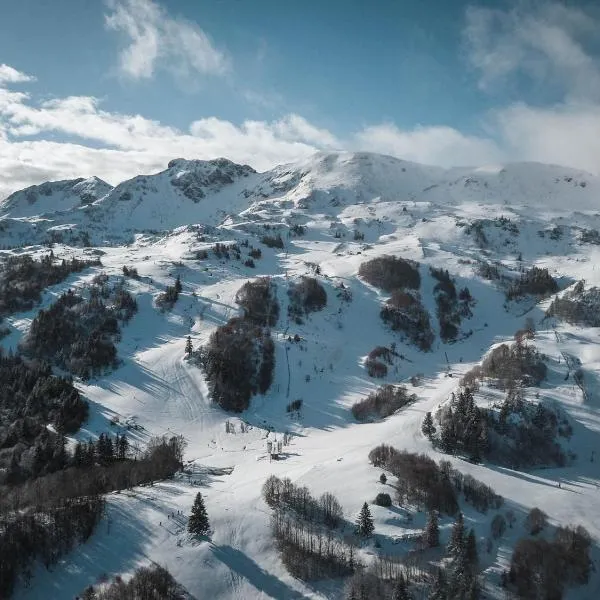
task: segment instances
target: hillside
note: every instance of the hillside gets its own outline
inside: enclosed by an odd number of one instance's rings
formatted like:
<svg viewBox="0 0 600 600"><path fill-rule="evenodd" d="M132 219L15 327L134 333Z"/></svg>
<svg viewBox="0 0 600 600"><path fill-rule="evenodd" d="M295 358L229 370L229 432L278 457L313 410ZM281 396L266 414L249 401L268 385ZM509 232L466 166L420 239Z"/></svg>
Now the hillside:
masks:
<svg viewBox="0 0 600 600"><path fill-rule="evenodd" d="M316 497L328 491L340 500L343 521L334 534L342 545L365 501L374 517L375 536L356 540L356 557L366 568L383 555L432 579L437 567L450 564L444 550L457 515L439 514L441 548L422 548L417 541L428 519L428 505L407 498L397 501L397 472L369 461L370 450L381 444L451 462L453 468L488 485L505 500L503 506L481 512L457 492L458 507L475 536L483 597L503 599L502 575L520 538L549 540L558 526L581 525L589 532L593 566L600 557L599 492L600 408L597 401L600 360L598 327L547 311L554 298L578 299L580 279L588 289L600 285L600 272L594 268L600 255L600 178L570 169L532 163L448 171L369 153L330 153L261 173L226 160L172 160L164 172L132 179L113 188L96 179L48 183L11 194L0 207L0 244L4 263L12 256L100 259L48 286L33 309L3 314L3 351L37 348L35 335L46 312L70 289L68 317L88 322L99 297L117 317L117 331L109 330L117 357L73 384L89 404L89 416L77 432L67 434L68 448L106 432L128 435L131 446L143 451L152 436L185 437L184 471L169 479L106 494L106 511L89 540L65 553L49 571L37 560L30 581L20 577L13 598L70 600L90 585L154 562L164 566L194 599L345 598L349 575L305 580L291 572L271 533L271 509L260 493L268 476L287 477ZM464 375L488 359L502 343L517 343L538 351L545 368L543 379L534 383L512 372L506 386L495 365L474 383L476 407L495 411L518 388L520 402L535 409L540 403L570 435L544 429L548 444L557 444L565 459L562 465L549 454L536 464L508 464L492 452L478 457L430 441L421 428L428 411L439 430ZM271 383L263 394L255 374L249 377L248 407L240 413L227 412L214 396L225 384L209 379L206 354L217 328L239 354L272 339L274 364ZM350 409L384 384L402 384L415 398L385 417L373 412L360 422ZM193 538L185 529L196 492L203 494L213 533L207 538ZM566 582L562 598L593 599L600 595L600 573L592 569L588 582ZM280 308L264 315L267 295L244 303L242 285L268 276L271 298ZM534 506L547 513L549 524L539 537L529 536L524 521ZM490 532L494 516L512 514L515 522L496 538ZM121 319L123 289L136 300L137 313ZM267 441L286 437L279 461L268 459ZM393 497L391 508L372 504L379 492ZM508 419L517 431L527 414L513 410ZM73 362L79 355L84 328L70 350ZM427 597L426 584L413 584L414 597ZM242 380L243 364L225 383ZM530 430L519 443L525 457ZM65 374L65 364L54 363L55 374ZM185 352L189 335L194 353ZM592 292L581 301L594 302Z"/></svg>

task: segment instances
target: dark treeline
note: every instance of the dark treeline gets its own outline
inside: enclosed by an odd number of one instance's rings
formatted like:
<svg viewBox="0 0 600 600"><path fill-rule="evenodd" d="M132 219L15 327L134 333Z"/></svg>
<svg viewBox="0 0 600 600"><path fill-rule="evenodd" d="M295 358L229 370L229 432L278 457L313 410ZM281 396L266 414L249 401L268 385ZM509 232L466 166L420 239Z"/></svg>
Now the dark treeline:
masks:
<svg viewBox="0 0 600 600"><path fill-rule="evenodd" d="M7 257L0 265L0 316L30 309L41 300L41 292L47 287L64 281L70 274L81 271L90 266L101 266L100 259L82 260L74 258L70 260L56 260L52 252L39 260L35 260L28 254Z"/></svg>
<svg viewBox="0 0 600 600"><path fill-rule="evenodd" d="M26 582L30 578L32 563L39 558L47 568L76 545L88 539L102 516L104 505L103 494L170 477L181 467L184 443L181 437L151 439L145 453L138 459L120 458L121 450L126 447L121 436L114 439L104 435L94 444L79 445L79 454L94 455L93 462L78 467L68 466L60 471L16 485L0 487L0 598L9 598L19 575Z"/></svg>
<svg viewBox="0 0 600 600"><path fill-rule="evenodd" d="M230 319L227 324L219 327L212 333L207 344L193 354L205 372L212 400L224 409L239 412L247 408L253 395L266 393L272 382L275 363L275 348L269 328L277 323L279 308L275 287L269 278L260 278L252 282L245 283L236 295L236 301L244 311L244 316Z"/></svg>
<svg viewBox="0 0 600 600"><path fill-rule="evenodd" d="M0 351L0 440L0 465L2 472L0 483L14 483L63 468L67 457L64 434L76 432L88 416L88 406L70 380L53 376L49 366L35 363L29 364L17 356L5 355ZM57 433L48 429L47 424L53 425Z"/></svg>
<svg viewBox="0 0 600 600"><path fill-rule="evenodd" d="M120 339L120 324L128 321L137 311L137 301L125 290L122 280L111 287L108 283L108 277L101 274L94 279L94 283L90 286L88 298L69 290L47 309L41 310L33 320L29 331L22 342L20 348L24 355L40 360L45 360L57 366L85 379L100 373L106 368L117 366L117 351L114 343Z"/></svg>
<svg viewBox="0 0 600 600"><path fill-rule="evenodd" d="M86 461L80 466L74 466L75 456L70 457L66 467L59 471L13 486L0 487L0 512L16 511L29 506L50 505L65 498L73 498L111 492L170 477L180 468L185 444L181 437L151 439L145 452L139 457L127 457L120 459L118 455L123 444L117 444L118 452L113 452L111 459L106 449L102 455L99 447L107 447L110 438L106 435L101 443L79 445ZM115 444L113 440L112 445L114 450Z"/></svg>
<svg viewBox="0 0 600 600"><path fill-rule="evenodd" d="M139 567L129 581L125 582L122 578L118 577L112 583L96 588L89 586L81 595L80 600L186 600L189 596L184 589L165 568L158 565L154 565L147 567Z"/></svg>
<svg viewBox="0 0 600 600"><path fill-rule="evenodd" d="M48 568L55 564L60 558L78 544L85 542L91 535L102 516L104 508L104 499L98 495L68 499L62 499L51 506L35 507L16 513L0 514L0 598L10 598L18 577L22 577L25 583L29 582L34 561L39 560Z"/></svg>

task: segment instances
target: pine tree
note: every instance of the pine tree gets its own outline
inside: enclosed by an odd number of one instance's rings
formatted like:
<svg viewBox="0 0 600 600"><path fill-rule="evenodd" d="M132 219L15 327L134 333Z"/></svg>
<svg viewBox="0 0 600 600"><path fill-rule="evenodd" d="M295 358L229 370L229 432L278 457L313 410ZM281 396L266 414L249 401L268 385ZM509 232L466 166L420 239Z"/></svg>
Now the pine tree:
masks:
<svg viewBox="0 0 600 600"><path fill-rule="evenodd" d="M425 436L431 439L436 432L436 428L435 428L431 412L427 412L422 425L422 431Z"/></svg>
<svg viewBox="0 0 600 600"><path fill-rule="evenodd" d="M373 519L368 506L368 502L365 502L362 507L357 519L357 533L364 537L369 537L374 531L374 524Z"/></svg>
<svg viewBox="0 0 600 600"><path fill-rule="evenodd" d="M129 443L125 435L122 435L118 441L118 447L117 454L119 460L125 460L127 456L127 452L129 447Z"/></svg>
<svg viewBox="0 0 600 600"><path fill-rule="evenodd" d="M210 527L206 510L202 496L199 491L195 499L188 522L188 531L193 534L198 535L208 535Z"/></svg>
<svg viewBox="0 0 600 600"><path fill-rule="evenodd" d="M381 483L385 485L387 481L387 477L386 477L385 473L381 473L380 478L379 477L380 483Z"/></svg>
<svg viewBox="0 0 600 600"><path fill-rule="evenodd" d="M424 541L427 548L435 547L439 546L439 528L437 511L434 510L429 513L428 521L425 529L424 536Z"/></svg>
<svg viewBox="0 0 600 600"><path fill-rule="evenodd" d="M411 597L409 593L406 581L403 575L401 573L394 586L392 594L392 600L410 600Z"/></svg>
<svg viewBox="0 0 600 600"><path fill-rule="evenodd" d="M428 600L447 600L448 596L447 591L447 583L445 573L443 569L438 569L436 579L432 588L429 595Z"/></svg>
<svg viewBox="0 0 600 600"><path fill-rule="evenodd" d="M175 283L175 290L177 294L181 293L182 289L182 285L181 282L180 277L181 276L177 275Z"/></svg>
<svg viewBox="0 0 600 600"><path fill-rule="evenodd" d="M478 559L477 544L475 534L473 529L471 529L466 539L465 544L465 558L467 562L474 571L478 564Z"/></svg>
<svg viewBox="0 0 600 600"><path fill-rule="evenodd" d="M458 557L464 554L465 546L465 531L464 518L462 513L459 513L457 518L453 526L449 543L448 544L448 552L451 557L454 558Z"/></svg>
<svg viewBox="0 0 600 600"><path fill-rule="evenodd" d="M190 336L188 336L187 339L185 348L185 352L188 357L192 355L193 349L192 341Z"/></svg>

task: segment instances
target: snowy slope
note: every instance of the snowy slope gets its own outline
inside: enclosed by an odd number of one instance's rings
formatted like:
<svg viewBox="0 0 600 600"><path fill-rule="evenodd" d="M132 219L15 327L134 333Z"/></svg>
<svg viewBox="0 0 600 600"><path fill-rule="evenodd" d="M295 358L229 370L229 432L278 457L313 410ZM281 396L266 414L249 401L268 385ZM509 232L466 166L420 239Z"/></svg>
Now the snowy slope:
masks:
<svg viewBox="0 0 600 600"><path fill-rule="evenodd" d="M2 246L18 239L39 244L47 227L71 227L88 233L102 254L103 270L117 276L124 265L135 266L142 278L126 283L139 303L139 312L124 330L118 349L124 364L108 376L77 384L91 404L92 415L77 436L86 439L110 428L110 421L140 425L130 434L142 446L151 435L184 434L190 476L108 496L108 513L91 539L49 571L39 566L29 587L20 587L14 598L68 600L104 575L125 574L152 560L165 565L196 599L343 598L343 581L304 583L287 574L274 547L269 530L270 511L260 496L262 483L271 473L309 487L314 496L330 490L342 502L345 517L352 522L362 503L391 488L378 483L380 471L368 464L367 453L380 442L452 461L455 467L492 486L516 513L519 524L485 552L491 517L462 504L468 522L477 532L488 597L503 598L497 584L529 508L540 506L555 524L583 524L594 537L594 560L599 559L600 468L589 460L591 450L600 446L600 406L597 401L600 361L599 330L541 320L547 303L504 306L504 295L495 283L478 276L479 261L497 262L515 277L521 261L547 268L566 283L583 278L590 285L600 285L600 247L580 241L582 230L600 227L595 210L600 198L599 178L562 168L532 164L483 169L442 170L372 154L324 154L262 174L226 161L172 161L166 171L122 183L85 210L74 209L39 220L0 221ZM550 375L540 390L542 397L560 403L574 426L571 446L580 458L567 468L520 472L487 464L475 465L434 451L421 432L422 417L445 401L457 387L459 378L495 344L510 339L530 316L538 327L535 343L548 358ZM206 341L213 330L238 313L234 295L244 282L262 274L275 278L282 314L272 334L276 343L276 377L267 395L254 397L248 411L231 416L211 403L202 371L184 358L185 339L190 334L195 349ZM384 253L420 261L421 293L436 333L432 353L422 353L383 325L378 312L387 295L357 278L360 263ZM439 340L430 267L449 269L459 287L468 286L477 302L466 325L473 335L450 345ZM352 404L385 382L403 382L419 397L416 403L379 423L357 424L349 411ZM316 272L328 295L327 307L298 325L287 318L287 287L297 276ZM396 540L423 527L425 515L409 508L413 523L405 521L406 510L374 507L377 539L386 553L408 552L409 546ZM196 542L185 533L186 516L199 489L205 497L213 532L210 541ZM367 376L363 360L374 347L395 342L401 355L384 381ZM245 242L263 250L254 268L215 257L210 250L214 243ZM592 387L592 401L585 401L557 359L563 352L580 359ZM162 314L154 305L155 296L179 274L184 290L173 310ZM1 345L15 347L38 309L6 319L12 332ZM266 438L280 437L287 431L295 434L281 461L269 462L265 450ZM41 306L46 306L65 289L84 285L97 271L75 276L47 291ZM590 585L570 590L567 598L600 598L600 573L593 574ZM58 242L52 250L60 257L94 252ZM261 246L261 236L281 231L284 249ZM303 399L302 417L294 418L285 410L289 401ZM468 226L479 220L488 242L483 248ZM365 563L373 560L377 551L371 542L359 550ZM338 296L341 283L352 293L350 303ZM452 520L442 519L442 540L448 536ZM423 383L412 389L409 379L422 373ZM236 433L225 433L225 420L234 424ZM303 234L288 232L295 224L305 227ZM208 250L208 259L196 259L199 250ZM47 248L28 248L43 255ZM297 333L301 342L287 341Z"/></svg>

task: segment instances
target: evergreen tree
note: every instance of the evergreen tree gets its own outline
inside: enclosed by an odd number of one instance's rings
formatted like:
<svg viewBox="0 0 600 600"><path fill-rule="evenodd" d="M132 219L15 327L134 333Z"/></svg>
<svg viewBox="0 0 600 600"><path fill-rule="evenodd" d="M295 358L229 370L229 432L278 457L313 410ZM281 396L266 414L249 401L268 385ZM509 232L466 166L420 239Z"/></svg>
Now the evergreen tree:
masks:
<svg viewBox="0 0 600 600"><path fill-rule="evenodd" d="M177 294L181 293L182 289L182 285L181 282L180 277L181 276L177 275L175 283L175 290Z"/></svg>
<svg viewBox="0 0 600 600"><path fill-rule="evenodd" d="M385 473L381 473L380 477L379 479L381 483L385 485L387 481L387 477L386 477Z"/></svg>
<svg viewBox="0 0 600 600"><path fill-rule="evenodd" d="M424 534L424 541L426 546L430 548L439 546L439 528L437 511L434 510L430 512Z"/></svg>
<svg viewBox="0 0 600 600"><path fill-rule="evenodd" d="M436 428L435 428L431 412L427 412L422 425L422 431L425 436L431 439L436 432Z"/></svg>
<svg viewBox="0 0 600 600"><path fill-rule="evenodd" d="M471 529L466 539L465 546L465 558L467 562L474 571L477 567L478 563L478 559L477 544L475 534L473 529Z"/></svg>
<svg viewBox="0 0 600 600"><path fill-rule="evenodd" d="M79 468L85 465L85 450L84 446L81 442L77 442L74 452L73 459L73 466Z"/></svg>
<svg viewBox="0 0 600 600"><path fill-rule="evenodd" d="M122 435L118 441L118 446L117 455L119 460L125 460L127 456L127 452L129 447L129 443L125 435Z"/></svg>
<svg viewBox="0 0 600 600"><path fill-rule="evenodd" d="M448 552L451 557L454 558L458 557L464 554L465 548L465 531L464 518L462 513L459 513L452 529L450 540L448 544Z"/></svg>
<svg viewBox="0 0 600 600"><path fill-rule="evenodd" d="M428 600L448 600L447 586L447 582L445 573L443 569L438 569L436 579L432 588L429 595Z"/></svg>
<svg viewBox="0 0 600 600"><path fill-rule="evenodd" d="M403 575L401 573L394 586L391 600L410 600L411 597L408 590L407 583Z"/></svg>
<svg viewBox="0 0 600 600"><path fill-rule="evenodd" d="M193 349L192 341L190 336L188 336L186 341L185 352L188 357L192 355Z"/></svg>
<svg viewBox="0 0 600 600"><path fill-rule="evenodd" d="M357 533L364 537L369 537L374 531L374 524L373 519L368 506L368 502L365 502L359 514L356 522L357 526Z"/></svg>
<svg viewBox="0 0 600 600"><path fill-rule="evenodd" d="M202 496L199 491L195 499L188 522L188 531L193 534L198 535L208 535L210 527L206 510Z"/></svg>

